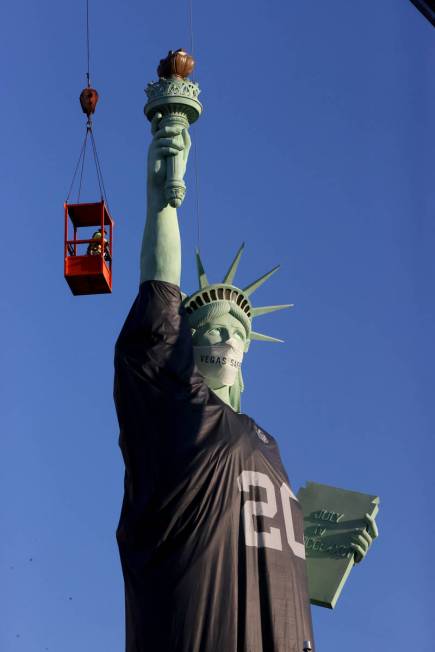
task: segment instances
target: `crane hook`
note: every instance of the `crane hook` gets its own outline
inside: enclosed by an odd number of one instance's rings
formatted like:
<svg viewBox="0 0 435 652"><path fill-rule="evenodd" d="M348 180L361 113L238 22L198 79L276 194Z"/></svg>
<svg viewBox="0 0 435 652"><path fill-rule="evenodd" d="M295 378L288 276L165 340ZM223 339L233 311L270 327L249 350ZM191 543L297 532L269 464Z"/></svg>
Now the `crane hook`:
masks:
<svg viewBox="0 0 435 652"><path fill-rule="evenodd" d="M99 95L97 91L91 87L87 87L82 90L80 97L80 101L81 107L83 111L89 118L95 111L96 106L99 99Z"/></svg>

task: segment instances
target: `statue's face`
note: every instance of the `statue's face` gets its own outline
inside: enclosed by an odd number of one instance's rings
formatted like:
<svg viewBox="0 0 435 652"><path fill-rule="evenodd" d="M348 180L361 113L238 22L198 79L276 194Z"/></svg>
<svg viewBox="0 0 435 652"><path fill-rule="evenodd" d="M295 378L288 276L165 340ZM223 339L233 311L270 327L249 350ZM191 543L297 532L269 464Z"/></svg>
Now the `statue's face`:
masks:
<svg viewBox="0 0 435 652"><path fill-rule="evenodd" d="M207 323L193 331L193 341L195 361L208 386L212 389L218 389L224 386L232 386L237 379L243 357L243 352L247 350L248 343L244 327L237 318L227 313Z"/></svg>
<svg viewBox="0 0 435 652"><path fill-rule="evenodd" d="M237 318L228 313L207 323L195 330L193 337L193 342L194 346L203 346L221 344L225 344L228 340L233 338L239 342L245 352L247 349L247 341L245 329Z"/></svg>

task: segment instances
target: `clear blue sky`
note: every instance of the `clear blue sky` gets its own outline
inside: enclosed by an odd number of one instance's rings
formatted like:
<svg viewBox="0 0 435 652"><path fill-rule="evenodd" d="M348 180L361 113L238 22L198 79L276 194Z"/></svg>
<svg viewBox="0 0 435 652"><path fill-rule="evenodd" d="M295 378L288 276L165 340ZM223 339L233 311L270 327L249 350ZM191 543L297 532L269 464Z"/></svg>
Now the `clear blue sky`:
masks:
<svg viewBox="0 0 435 652"><path fill-rule="evenodd" d="M257 303L295 302L295 310L258 319L258 329L287 340L284 345L254 343L246 359L243 409L277 437L294 489L309 479L381 495L379 522L381 535L364 563L354 570L334 612L313 608L318 652L433 651L433 554L435 238L434 127L435 103L435 31L407 0L329 2L221 0L218 4L194 2L194 46L205 114L191 132L198 145L201 248L211 280L219 279L242 239L248 243L238 279L244 285L280 261L283 269L257 294ZM145 210L145 158L150 132L143 115L145 83L154 79L156 64L169 48L189 47L187 2L91 1L92 79L101 96L95 119L95 133L116 230L113 296L73 298L62 276L63 204L85 129L77 97L85 83L84 2L25 1L7 4L1 22L2 96L2 219L1 248L2 426L1 463L0 649L5 652L121 652L123 648L123 581L114 537L122 498L123 467L117 444L118 429L112 401L112 346L137 290L139 249ZM183 290L195 289L193 253L196 242L194 176L189 168L187 200L180 211L184 253ZM98 200L93 172L89 166L84 199Z"/></svg>

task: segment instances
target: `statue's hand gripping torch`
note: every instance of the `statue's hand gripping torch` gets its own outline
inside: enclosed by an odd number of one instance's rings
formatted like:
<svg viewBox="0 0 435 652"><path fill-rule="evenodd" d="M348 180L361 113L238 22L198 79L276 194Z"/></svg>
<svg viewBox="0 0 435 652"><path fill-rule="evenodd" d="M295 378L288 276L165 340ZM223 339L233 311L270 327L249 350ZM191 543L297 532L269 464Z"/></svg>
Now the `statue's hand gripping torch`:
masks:
<svg viewBox="0 0 435 652"><path fill-rule="evenodd" d="M170 51L166 59L161 60L157 72L159 76L159 81L147 85L146 92L148 101L144 108L145 114L150 121L157 112L162 115L159 127L174 126L186 129L199 118L202 111L202 106L198 99L200 91L198 84L187 79L194 67L194 59L182 50L174 52ZM183 177L184 167L180 153L166 158L166 166L165 197L168 203L175 208L180 206L185 196L186 188Z"/></svg>

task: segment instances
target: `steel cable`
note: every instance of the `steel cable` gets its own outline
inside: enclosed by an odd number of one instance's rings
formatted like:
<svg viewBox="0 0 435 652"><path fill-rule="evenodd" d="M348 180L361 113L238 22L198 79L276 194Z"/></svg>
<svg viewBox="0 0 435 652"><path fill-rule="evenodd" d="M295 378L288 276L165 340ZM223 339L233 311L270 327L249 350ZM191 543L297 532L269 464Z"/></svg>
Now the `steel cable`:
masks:
<svg viewBox="0 0 435 652"><path fill-rule="evenodd" d="M79 183L78 194L77 203L80 203L80 199L82 184L83 175L86 152L86 150L87 140L89 131L89 127L87 127L86 132L84 144L83 153L82 163L80 176Z"/></svg>
<svg viewBox="0 0 435 652"><path fill-rule="evenodd" d="M67 196L65 202L66 203L68 203L69 198L71 194L76 177L80 164L86 145L87 138L87 134L86 132L85 136L80 152L80 154L76 164L72 179Z"/></svg>

